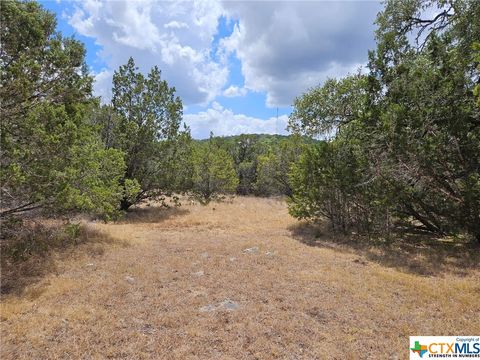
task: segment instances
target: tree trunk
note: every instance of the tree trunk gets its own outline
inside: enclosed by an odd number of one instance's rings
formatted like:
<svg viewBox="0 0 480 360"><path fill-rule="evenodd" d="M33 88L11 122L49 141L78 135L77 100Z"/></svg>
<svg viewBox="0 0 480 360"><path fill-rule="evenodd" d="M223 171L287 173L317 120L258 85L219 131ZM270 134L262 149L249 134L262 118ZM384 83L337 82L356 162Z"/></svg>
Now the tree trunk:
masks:
<svg viewBox="0 0 480 360"><path fill-rule="evenodd" d="M132 205L132 204L128 199L124 198L123 198L120 203L120 210L125 211L127 211Z"/></svg>
<svg viewBox="0 0 480 360"><path fill-rule="evenodd" d="M424 225L427 230L433 233L438 233L443 234L443 233L440 228L439 228L433 224L423 216L415 210L413 206L405 202L404 201L404 205L407 211L407 213L414 217L417 220Z"/></svg>

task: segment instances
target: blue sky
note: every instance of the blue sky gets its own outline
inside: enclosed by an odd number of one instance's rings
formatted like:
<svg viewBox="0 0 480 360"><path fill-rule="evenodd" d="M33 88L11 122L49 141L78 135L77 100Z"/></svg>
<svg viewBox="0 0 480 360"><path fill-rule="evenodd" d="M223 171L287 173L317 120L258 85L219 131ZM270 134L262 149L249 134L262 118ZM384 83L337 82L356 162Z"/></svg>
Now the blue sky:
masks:
<svg viewBox="0 0 480 360"><path fill-rule="evenodd" d="M373 48L373 22L381 4L373 1L216 1L118 1L83 0L79 1L41 1L44 6L57 14L58 28L65 36L73 35L86 44L87 63L96 79L94 90L106 103L109 99L112 73L132 55L141 71L147 72L153 65L158 65L169 84L175 86L184 104L184 120L190 127L195 138L205 138L212 131L217 135L229 135L243 133L284 133L294 98L314 86L321 84L327 77L338 77L354 72L367 63L367 50Z"/></svg>

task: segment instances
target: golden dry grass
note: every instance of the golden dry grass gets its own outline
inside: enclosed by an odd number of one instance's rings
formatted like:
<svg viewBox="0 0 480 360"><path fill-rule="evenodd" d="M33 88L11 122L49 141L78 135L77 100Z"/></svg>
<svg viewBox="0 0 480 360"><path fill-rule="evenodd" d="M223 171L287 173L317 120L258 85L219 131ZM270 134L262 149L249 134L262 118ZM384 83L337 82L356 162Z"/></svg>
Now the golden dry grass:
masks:
<svg viewBox="0 0 480 360"><path fill-rule="evenodd" d="M79 247L73 256L54 257L55 271L44 272L40 279L27 285L20 291L3 297L1 307L1 359L353 359L408 358L408 335L480 335L480 271L478 263L478 249L439 249L420 243L408 246L390 243L376 246L366 243L339 242L327 234L321 235L288 216L284 201L269 199L238 198L231 203L212 204L206 207L191 205L165 210L152 206L135 211L123 221L115 224L88 224L112 240L102 245L107 251L92 256L88 248ZM228 298L240 306L231 312L217 306ZM258 248L258 252L244 252L246 248ZM201 311L211 304L214 311Z"/></svg>

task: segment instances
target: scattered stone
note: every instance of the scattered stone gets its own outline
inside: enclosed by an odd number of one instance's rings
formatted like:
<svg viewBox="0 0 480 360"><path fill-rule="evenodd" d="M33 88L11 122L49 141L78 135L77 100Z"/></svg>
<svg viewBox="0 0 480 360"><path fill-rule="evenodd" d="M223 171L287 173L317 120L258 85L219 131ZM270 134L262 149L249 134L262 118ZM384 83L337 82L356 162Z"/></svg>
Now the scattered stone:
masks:
<svg viewBox="0 0 480 360"><path fill-rule="evenodd" d="M135 283L135 278L132 277L127 275L126 277L125 275L125 279L128 283L132 284Z"/></svg>
<svg viewBox="0 0 480 360"><path fill-rule="evenodd" d="M267 256L272 257L274 256L274 252L268 251L264 254Z"/></svg>
<svg viewBox="0 0 480 360"><path fill-rule="evenodd" d="M237 260L236 257L230 257L229 260L231 262L235 262Z"/></svg>
<svg viewBox="0 0 480 360"><path fill-rule="evenodd" d="M189 291L191 296L195 298L198 297L203 297L208 295L205 292L197 290L191 290Z"/></svg>
<svg viewBox="0 0 480 360"><path fill-rule="evenodd" d="M201 271L195 272L194 271L193 275L199 277L204 276L204 272L202 269Z"/></svg>
<svg viewBox="0 0 480 360"><path fill-rule="evenodd" d="M226 299L217 306L220 308L222 308L228 311L233 311L238 309L239 308L239 304L229 299Z"/></svg>
<svg viewBox="0 0 480 360"><path fill-rule="evenodd" d="M208 304L208 305L201 307L200 310L202 312L211 312L216 310L216 306L212 304Z"/></svg>
<svg viewBox="0 0 480 360"><path fill-rule="evenodd" d="M93 267L94 265L94 263L89 263L85 265L88 267Z"/></svg>
<svg viewBox="0 0 480 360"><path fill-rule="evenodd" d="M205 252L201 254L201 257L204 258L208 258L209 256L208 252Z"/></svg>
<svg viewBox="0 0 480 360"><path fill-rule="evenodd" d="M223 310L230 311L234 311L238 309L240 305L237 303L227 298L223 301L215 305L216 304L209 304L198 309L202 312L211 312Z"/></svg>
<svg viewBox="0 0 480 360"><path fill-rule="evenodd" d="M245 253L256 253L260 250L259 249L258 247L250 247L252 248L247 248L242 251Z"/></svg>

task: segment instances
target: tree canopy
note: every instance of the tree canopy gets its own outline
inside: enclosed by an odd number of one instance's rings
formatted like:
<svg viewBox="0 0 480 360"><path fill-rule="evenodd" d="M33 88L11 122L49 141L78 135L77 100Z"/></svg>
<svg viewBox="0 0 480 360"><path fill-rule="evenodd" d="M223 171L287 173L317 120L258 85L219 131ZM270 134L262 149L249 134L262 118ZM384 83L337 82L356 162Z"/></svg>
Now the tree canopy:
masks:
<svg viewBox="0 0 480 360"><path fill-rule="evenodd" d="M1 103L1 177L2 217L38 208L51 213L63 213L67 211L82 210L109 217L115 213L117 200L122 192L117 183L124 168L123 154L117 150L105 148L89 118L90 110L99 103L91 95L92 78L87 74L85 62L85 49L81 43L72 38L65 38L55 30L56 24L55 17L35 2L9 1L2 3L0 27L2 41L0 57L1 65L1 85L0 89Z"/></svg>
<svg viewBox="0 0 480 360"><path fill-rule="evenodd" d="M384 229L395 223L406 223L438 234L455 234L466 233L480 240L480 116L475 90L479 84L477 42L480 37L479 24L480 6L478 2L449 1L413 1L388 1L377 19L377 48L369 54L370 60L367 73L354 75L338 80L333 79L301 96L295 102L295 108L290 119L290 127L300 133L317 136L335 135L331 141L305 153L293 172L294 192L291 203L291 213L299 217L316 218L321 214L330 218L334 226L346 228ZM307 172L309 168L321 172L313 179ZM335 214L330 214L331 204L340 201L343 206L335 206ZM424 18L422 14L434 12L432 18ZM353 215L360 209L362 216Z"/></svg>

